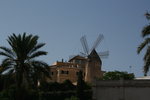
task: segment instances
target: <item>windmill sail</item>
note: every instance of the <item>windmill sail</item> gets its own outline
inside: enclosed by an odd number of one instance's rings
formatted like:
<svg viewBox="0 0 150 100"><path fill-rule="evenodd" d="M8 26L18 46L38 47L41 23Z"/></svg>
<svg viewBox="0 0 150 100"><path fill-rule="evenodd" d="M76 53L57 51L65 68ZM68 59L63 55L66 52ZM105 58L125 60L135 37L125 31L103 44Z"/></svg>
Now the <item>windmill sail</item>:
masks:
<svg viewBox="0 0 150 100"><path fill-rule="evenodd" d="M105 37L101 34L99 34L98 38L96 40L93 45L93 46L90 51L92 51L92 50L97 48L97 47L104 38Z"/></svg>
<svg viewBox="0 0 150 100"><path fill-rule="evenodd" d="M80 52L80 55L84 57L87 57L93 50L97 48L100 43L104 38L105 37L101 34L100 33L93 45L91 49L89 50L88 44L86 38L86 36L85 35L80 38L82 39L80 39L84 52ZM108 58L109 54L109 51L105 51L103 52L99 52L98 55L102 58Z"/></svg>
<svg viewBox="0 0 150 100"><path fill-rule="evenodd" d="M89 53L89 48L87 43L86 36L82 36L84 37L81 37L80 41L81 41L82 46L85 54L88 55Z"/></svg>
<svg viewBox="0 0 150 100"><path fill-rule="evenodd" d="M109 55L109 51L103 51L105 52L100 52L97 54L101 57L99 58L108 58Z"/></svg>

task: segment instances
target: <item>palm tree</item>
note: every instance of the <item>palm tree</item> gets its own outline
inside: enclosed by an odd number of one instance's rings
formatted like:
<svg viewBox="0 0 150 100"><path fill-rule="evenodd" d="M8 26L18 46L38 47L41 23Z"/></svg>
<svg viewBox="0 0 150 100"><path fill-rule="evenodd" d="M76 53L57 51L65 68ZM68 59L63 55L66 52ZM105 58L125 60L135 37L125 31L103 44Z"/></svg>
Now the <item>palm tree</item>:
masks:
<svg viewBox="0 0 150 100"><path fill-rule="evenodd" d="M0 50L0 55L5 56L5 58L2 62L0 73L11 74L15 76L16 82L17 87L19 88L22 86L29 86L29 84L34 83L32 82L36 79L32 78L36 75L37 75L37 71L39 72L38 75L38 76L43 75L49 76L49 73L48 64L47 64L44 62L39 60L35 60L36 57L42 56L47 54L47 52L39 50L39 49L45 45L45 43L38 43L37 41L39 37L36 35L34 36L30 34L28 35L25 33L17 35L15 35L14 33L10 36L9 36L7 40L11 48L9 48L2 46L0 47L1 51ZM39 76L36 80L40 80Z"/></svg>
<svg viewBox="0 0 150 100"><path fill-rule="evenodd" d="M150 62L150 36L149 38L150 32L150 24L149 24L145 26L142 31L142 36L145 40L140 44L137 50L138 55L144 48L146 48L146 52L144 56L144 60L143 58L144 62L144 74L146 77L148 70L149 72ZM145 15L148 20L150 20L150 14L148 13L145 14Z"/></svg>

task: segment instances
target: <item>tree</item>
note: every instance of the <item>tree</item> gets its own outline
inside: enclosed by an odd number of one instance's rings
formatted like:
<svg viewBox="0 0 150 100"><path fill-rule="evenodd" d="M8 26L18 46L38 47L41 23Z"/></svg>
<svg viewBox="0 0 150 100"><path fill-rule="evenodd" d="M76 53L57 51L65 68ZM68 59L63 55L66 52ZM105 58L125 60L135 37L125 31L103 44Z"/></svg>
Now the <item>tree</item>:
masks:
<svg viewBox="0 0 150 100"><path fill-rule="evenodd" d="M34 78L36 75L36 81L40 80L42 74L42 76L44 75L49 76L48 64L47 64L44 62L39 60L35 60L36 57L42 56L47 54L47 52L39 50L39 49L45 45L45 43L38 43L38 41L39 37L36 35L34 36L30 34L28 35L25 33L17 35L13 33L13 34L9 36L7 40L10 46L10 48L9 48L2 46L0 48L0 55L5 56L5 58L2 62L0 73L3 74L5 73L10 74L15 76L16 84L16 85L18 88L18 89L22 87L22 86L26 86L25 87L30 85L32 81L35 81L35 78ZM38 71L38 75L37 73Z"/></svg>
<svg viewBox="0 0 150 100"><path fill-rule="evenodd" d="M73 96L70 97L72 98L67 98L64 100L79 100L77 97Z"/></svg>
<svg viewBox="0 0 150 100"><path fill-rule="evenodd" d="M75 90L75 84L74 86L70 80L66 80L61 84L62 90L62 91Z"/></svg>
<svg viewBox="0 0 150 100"><path fill-rule="evenodd" d="M144 60L143 58L144 62L144 67L143 65L144 70L144 74L146 77L148 70L149 72L150 62L150 36L149 38L150 32L150 24L149 24L145 26L142 31L142 36L145 40L140 44L137 50L138 55L144 48L146 48L146 52L144 56ZM148 20L150 20L150 14L148 13L145 14L145 15Z"/></svg>
<svg viewBox="0 0 150 100"><path fill-rule="evenodd" d="M122 79L126 80L130 80L134 79L134 74L128 74L127 72L113 71L109 71L111 72L106 72L103 77L103 80L118 80Z"/></svg>
<svg viewBox="0 0 150 100"><path fill-rule="evenodd" d="M80 100L84 100L84 87L85 83L83 79L82 71L79 71L77 83L77 96L79 99Z"/></svg>

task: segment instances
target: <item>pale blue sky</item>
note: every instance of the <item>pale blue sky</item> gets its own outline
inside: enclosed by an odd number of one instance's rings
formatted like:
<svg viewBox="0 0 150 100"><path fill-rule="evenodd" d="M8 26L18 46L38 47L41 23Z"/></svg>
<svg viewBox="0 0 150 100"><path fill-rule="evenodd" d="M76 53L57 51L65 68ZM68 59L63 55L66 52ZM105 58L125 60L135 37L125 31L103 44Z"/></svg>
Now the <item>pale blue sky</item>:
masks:
<svg viewBox="0 0 150 100"><path fill-rule="evenodd" d="M148 21L145 19L144 14L146 11L150 11L150 0L1 0L0 3L0 45L5 46L9 46L6 40L9 35L13 33L19 34L25 32L38 35L40 37L39 42L43 42L47 45L42 49L48 52L48 55L41 58L49 64L51 64L57 60L61 60L63 58L68 61L69 56L77 54L83 50L80 41L81 36L86 35L90 47L98 35L99 34L103 34L105 38L101 43L97 49L97 51L105 51L109 50L110 54L108 59L102 59L103 63L102 69L106 71L115 70L134 72L136 76L143 76L142 69L143 61L142 59L143 55L137 55L136 50L138 45L142 42L142 37L141 39L140 33L143 27L148 24ZM129 66L133 66L130 70ZM4 59L1 56L0 59Z"/></svg>

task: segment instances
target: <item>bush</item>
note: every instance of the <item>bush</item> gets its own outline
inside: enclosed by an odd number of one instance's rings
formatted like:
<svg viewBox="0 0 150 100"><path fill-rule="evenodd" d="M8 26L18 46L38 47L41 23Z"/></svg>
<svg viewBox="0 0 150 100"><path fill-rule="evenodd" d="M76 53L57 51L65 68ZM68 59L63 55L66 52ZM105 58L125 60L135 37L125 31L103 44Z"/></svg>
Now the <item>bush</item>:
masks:
<svg viewBox="0 0 150 100"><path fill-rule="evenodd" d="M48 99L55 100L64 100L66 98L70 98L71 96L75 96L76 95L75 91L65 91L67 92L62 91L59 91L55 92L41 92L39 97L41 98L38 100L50 100Z"/></svg>
<svg viewBox="0 0 150 100"><path fill-rule="evenodd" d="M69 80L65 80L61 85L60 83L61 87L61 91L65 91L74 90L76 89L76 86L72 84L73 83Z"/></svg>
<svg viewBox="0 0 150 100"><path fill-rule="evenodd" d="M21 100L38 100L38 92L34 90L22 88L18 90L17 90L15 86L14 85L10 87L9 88L4 90L1 92L0 93L0 100L6 100L4 99L9 100L16 100L16 98L21 97Z"/></svg>
<svg viewBox="0 0 150 100"><path fill-rule="evenodd" d="M76 88L76 86L72 84L70 80L66 80L62 83L54 82L49 83L45 82L41 83L40 88L39 86L40 91L46 91L44 92L55 91L64 91L75 90Z"/></svg>
<svg viewBox="0 0 150 100"><path fill-rule="evenodd" d="M92 100L92 90L90 85L86 83L83 79L83 76L82 71L79 71L77 83L77 84L76 88L77 86L76 92L76 96L77 96L79 100Z"/></svg>
<svg viewBox="0 0 150 100"><path fill-rule="evenodd" d="M72 98L67 98L64 100L79 100L77 97L73 96L70 97Z"/></svg>
<svg viewBox="0 0 150 100"><path fill-rule="evenodd" d="M8 89L4 89L4 90L0 92L0 100L8 100L6 99L11 100L15 100L15 97L16 89L14 85L10 86Z"/></svg>
<svg viewBox="0 0 150 100"><path fill-rule="evenodd" d="M103 80L118 80L122 79L126 80L130 80L134 79L135 75L134 77L134 74L130 74L126 72L115 71L111 71L106 73L105 73L103 77Z"/></svg>
<svg viewBox="0 0 150 100"><path fill-rule="evenodd" d="M8 87L2 91L0 93L0 100L17 100L19 98L21 100L51 100L49 99L54 100L66 100L64 99L73 100L80 100L82 99L78 99L77 96L78 96L76 90L80 91L80 94L82 90L83 92L84 100L93 100L91 99L92 97L92 93L91 86L87 84L82 80L82 82L78 87L74 85L68 80L67 80L62 83L52 82L54 83L49 83L45 82L41 83L41 86L37 89L31 89L23 87L19 89L16 88L16 85L12 85ZM81 91L79 90L82 89Z"/></svg>

